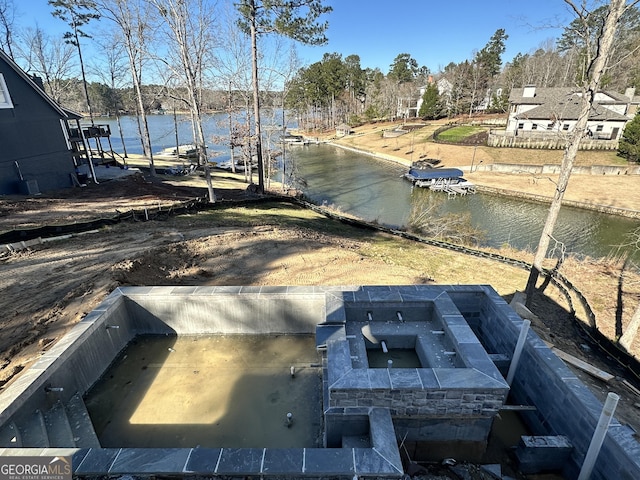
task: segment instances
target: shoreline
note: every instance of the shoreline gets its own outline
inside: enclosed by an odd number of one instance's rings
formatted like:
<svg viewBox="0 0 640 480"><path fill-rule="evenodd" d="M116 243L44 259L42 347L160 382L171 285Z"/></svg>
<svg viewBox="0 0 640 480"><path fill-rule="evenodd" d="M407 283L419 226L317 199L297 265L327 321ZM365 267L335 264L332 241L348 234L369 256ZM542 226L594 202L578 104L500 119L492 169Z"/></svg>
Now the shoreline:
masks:
<svg viewBox="0 0 640 480"><path fill-rule="evenodd" d="M523 199L539 203L548 204L552 204L553 196L511 189L501 188L483 183L476 178L473 182L476 186L478 191L486 194L503 196ZM626 208L603 204L573 200L565 197L562 202L563 206L567 206L581 209L594 211L605 214L619 216L631 219L640 219L640 210ZM410 167L411 162L391 155L363 150L331 141L327 141L326 144L349 151L382 160L391 162L408 167ZM456 166L464 170L465 166ZM474 172L474 176L482 172ZM526 174L527 182L530 176ZM537 182L531 184L535 187ZM470 168L467 164L466 169Z"/></svg>

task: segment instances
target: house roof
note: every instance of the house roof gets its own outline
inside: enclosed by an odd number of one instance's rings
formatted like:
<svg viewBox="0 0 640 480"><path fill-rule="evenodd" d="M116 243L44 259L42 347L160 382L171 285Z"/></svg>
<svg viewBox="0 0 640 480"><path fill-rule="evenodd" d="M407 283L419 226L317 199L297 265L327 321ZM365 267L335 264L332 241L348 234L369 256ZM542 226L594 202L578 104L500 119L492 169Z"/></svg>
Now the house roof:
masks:
<svg viewBox="0 0 640 480"><path fill-rule="evenodd" d="M0 60L2 60L24 80L28 84L57 112L60 114L61 118L82 118L79 114L63 108L44 92L32 78L25 72L0 48Z"/></svg>
<svg viewBox="0 0 640 480"><path fill-rule="evenodd" d="M541 119L574 120L578 118L581 109L580 102L581 91L571 88L535 88L534 96L523 96L525 88L512 89L509 100L511 104L530 105L535 106L527 111L515 115L515 119ZM588 118L593 121L629 121L628 117L603 106L603 105L628 104L630 99L621 95L608 92L598 92L608 96L608 100L600 100L594 104Z"/></svg>
<svg viewBox="0 0 640 480"><path fill-rule="evenodd" d="M544 120L554 119L557 120L577 120L581 109L580 103L578 99L574 101L563 102L555 105L546 104L542 105L525 112L515 115L515 119ZM626 116L615 112L598 104L594 104L589 113L589 120L594 121L620 121L625 122L630 119Z"/></svg>

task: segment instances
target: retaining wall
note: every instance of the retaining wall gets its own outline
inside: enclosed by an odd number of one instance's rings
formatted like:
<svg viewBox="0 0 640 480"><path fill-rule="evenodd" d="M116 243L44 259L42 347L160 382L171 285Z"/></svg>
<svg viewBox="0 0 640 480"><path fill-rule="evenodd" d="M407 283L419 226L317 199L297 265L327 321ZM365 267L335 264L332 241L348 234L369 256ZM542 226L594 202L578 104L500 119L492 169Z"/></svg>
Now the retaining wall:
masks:
<svg viewBox="0 0 640 480"><path fill-rule="evenodd" d="M556 164L533 165L529 164L516 164L494 163L485 165L478 165L475 170L515 174L529 173L534 175L547 174L559 174L561 166ZM615 175L640 175L640 165L622 165L618 166L608 165L594 165L590 166L574 166L571 173L583 175Z"/></svg>
<svg viewBox="0 0 640 480"><path fill-rule="evenodd" d="M577 478L602 409L602 405L591 392L531 329L511 387L511 402L523 405L536 405L536 411L520 413L534 435L564 435L569 439L574 448L563 472L566 478ZM471 295L458 291L449 293L489 353L512 356L523 321L491 288L482 293L470 291ZM628 480L640 478L640 445L633 430L614 419L609 429L591 478L595 480L617 479Z"/></svg>

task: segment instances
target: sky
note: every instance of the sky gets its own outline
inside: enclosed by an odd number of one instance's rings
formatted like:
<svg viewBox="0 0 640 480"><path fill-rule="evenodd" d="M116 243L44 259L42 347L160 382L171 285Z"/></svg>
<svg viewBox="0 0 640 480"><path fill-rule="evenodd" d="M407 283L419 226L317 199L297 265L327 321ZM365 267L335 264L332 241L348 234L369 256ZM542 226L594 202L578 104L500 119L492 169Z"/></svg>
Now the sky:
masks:
<svg viewBox="0 0 640 480"><path fill-rule="evenodd" d="M324 53L338 53L345 57L352 54L360 55L362 68L378 68L386 74L395 57L401 53L409 53L419 65L428 67L435 74L452 61L456 63L473 58L474 53L486 45L496 30L503 28L508 36L502 63L510 62L517 53L530 53L548 41L558 38L564 26L574 18L563 0L394 0L324 0L324 4L333 7L333 11L324 17L329 23L327 34L329 44L314 47L298 45L299 58L307 65L321 60ZM22 27L38 25L49 33L62 33L67 30L64 22L52 16L47 0L15 0L19 13L18 22ZM232 0L218 0L226 3Z"/></svg>

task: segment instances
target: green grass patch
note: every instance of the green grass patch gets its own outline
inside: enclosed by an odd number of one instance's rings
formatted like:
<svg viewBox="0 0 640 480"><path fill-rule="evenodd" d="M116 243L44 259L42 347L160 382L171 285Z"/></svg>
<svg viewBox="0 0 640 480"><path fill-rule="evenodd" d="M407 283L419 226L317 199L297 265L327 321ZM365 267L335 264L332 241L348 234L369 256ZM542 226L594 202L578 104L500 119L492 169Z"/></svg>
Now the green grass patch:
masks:
<svg viewBox="0 0 640 480"><path fill-rule="evenodd" d="M462 142L467 138L480 133L486 131L486 128L473 126L458 126L444 131L438 135L438 139L443 141L455 143Z"/></svg>
<svg viewBox="0 0 640 480"><path fill-rule="evenodd" d="M240 227L245 228L249 227L268 226L279 228L303 228L330 235L338 235L357 240L366 238L372 234L371 230L355 228L339 221L330 219L321 214L311 210L285 202L274 201L241 206L233 205L226 207L203 210L195 214L177 216L175 221L187 223L190 227L197 226L226 227Z"/></svg>

